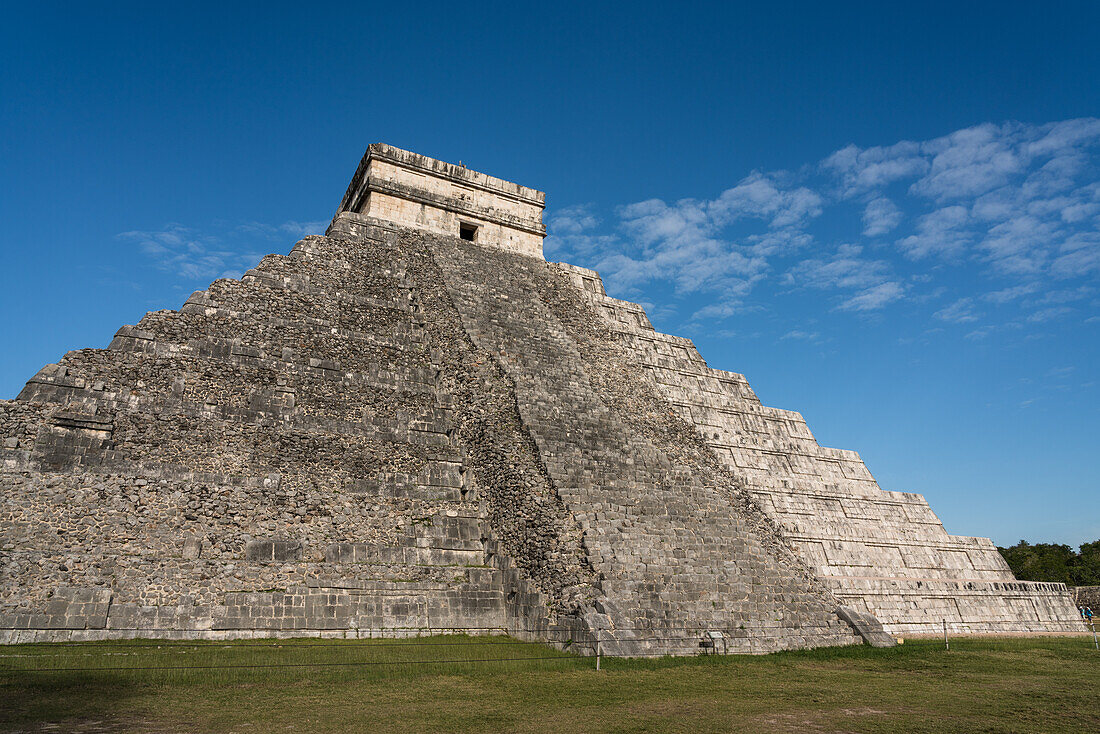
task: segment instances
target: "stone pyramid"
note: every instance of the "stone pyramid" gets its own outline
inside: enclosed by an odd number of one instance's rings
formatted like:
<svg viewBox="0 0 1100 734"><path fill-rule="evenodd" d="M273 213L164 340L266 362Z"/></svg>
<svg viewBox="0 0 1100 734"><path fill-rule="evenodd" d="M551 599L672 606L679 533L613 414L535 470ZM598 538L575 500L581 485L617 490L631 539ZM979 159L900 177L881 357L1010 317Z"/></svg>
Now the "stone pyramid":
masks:
<svg viewBox="0 0 1100 734"><path fill-rule="evenodd" d="M729 651L752 652L892 640L884 633L979 632L1080 631L1082 626L1064 585L1016 582L989 540L948 535L921 495L881 491L855 452L818 447L800 414L762 406L742 376L709 368L689 340L655 332L640 306L605 296L598 273L542 259L542 192L385 145L371 145L326 235L304 238L286 256L269 255L239 280L218 280L174 311L157 311L120 330L108 348L72 351L34 376L15 400L0 402L0 642L136 637L405 636L460 630L566 643L600 640L608 654L692 654L716 630Z"/></svg>

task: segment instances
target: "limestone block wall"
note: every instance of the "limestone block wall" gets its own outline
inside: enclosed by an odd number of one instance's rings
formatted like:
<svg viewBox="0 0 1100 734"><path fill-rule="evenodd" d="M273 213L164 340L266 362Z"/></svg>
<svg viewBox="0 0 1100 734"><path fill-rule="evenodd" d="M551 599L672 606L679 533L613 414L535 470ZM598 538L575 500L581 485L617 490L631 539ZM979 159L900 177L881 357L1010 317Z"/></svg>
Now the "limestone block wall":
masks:
<svg viewBox="0 0 1100 734"><path fill-rule="evenodd" d="M837 602L777 538L773 526L753 504L733 492L732 482L688 425L669 415L667 404L634 366L628 353L565 278L544 263L456 241L437 241L432 244L447 288L473 341L493 356L512 379L520 414L568 511L581 523L588 557L599 578L595 625L601 627L606 651L624 654L697 652L700 635L708 629L725 630L731 652L765 652L794 647L858 643L852 628L836 616Z"/></svg>
<svg viewBox="0 0 1100 734"><path fill-rule="evenodd" d="M0 641L140 636L407 635L457 628L560 641L603 638L609 653L696 652L702 631L723 628L736 652L854 643L860 639L837 614L838 601L881 618L893 632L925 632L946 618L957 631L1047 631L1080 627L1063 587L1014 581L986 540L949 536L919 495L882 492L855 453L818 447L800 414L763 407L742 376L708 368L689 341L655 333L641 307L607 298L595 273L347 211L337 216L327 236L304 238L287 256L269 255L239 280L219 280L175 310L151 312L120 331L107 349L79 349L37 372L15 401L0 401Z"/></svg>
<svg viewBox="0 0 1100 734"><path fill-rule="evenodd" d="M288 256L269 256L240 280L222 280L191 296L179 311L156 311L120 331L107 349L73 351L32 378L16 400L0 403L0 641L146 636L185 637L411 635L456 628L562 641L603 637L609 653L696 652L702 629L729 629L732 649L750 652L859 641L850 626L835 616L836 601L779 541L763 513L734 496L701 442L636 375L621 380L623 348L564 278L539 260L358 216L336 220L330 236L305 238ZM646 435L656 415L666 430Z"/></svg>
<svg viewBox="0 0 1100 734"><path fill-rule="evenodd" d="M392 233L375 228L356 239L307 237L287 256L270 255L240 280L220 280L191 296L179 311L156 311L120 331L107 349L79 349L39 371L15 400L0 403L0 641L141 636L193 637L418 634L449 628L527 633L571 612L586 596L588 570L576 531L553 495L539 494L540 467L525 441L510 391L472 346L434 281L430 260L386 243ZM494 426L494 441L476 440L485 420ZM512 483L529 490L518 498L509 494Z"/></svg>
<svg viewBox="0 0 1100 734"><path fill-rule="evenodd" d="M541 192L471 170L382 144L372 144L368 149L336 214L358 214L384 221L458 237L461 223L477 226L476 241L510 251L541 258L545 228L541 222L545 195Z"/></svg>
<svg viewBox="0 0 1100 734"><path fill-rule="evenodd" d="M689 340L655 332L641 306L606 296L598 272L572 266L559 265L617 332L680 415L692 423L716 455L752 493L759 505L779 524L787 540L845 604L878 616L893 633L933 633L946 621L957 632L1013 632L1076 631L1080 628L1064 585L1017 582L990 539L949 535L921 494L882 491L856 452L820 447L800 413L762 406L742 375L711 369Z"/></svg>
<svg viewBox="0 0 1100 734"><path fill-rule="evenodd" d="M1073 589L1074 599L1076 606L1081 607L1088 607L1093 610L1094 616L1100 617L1100 586L1080 586Z"/></svg>

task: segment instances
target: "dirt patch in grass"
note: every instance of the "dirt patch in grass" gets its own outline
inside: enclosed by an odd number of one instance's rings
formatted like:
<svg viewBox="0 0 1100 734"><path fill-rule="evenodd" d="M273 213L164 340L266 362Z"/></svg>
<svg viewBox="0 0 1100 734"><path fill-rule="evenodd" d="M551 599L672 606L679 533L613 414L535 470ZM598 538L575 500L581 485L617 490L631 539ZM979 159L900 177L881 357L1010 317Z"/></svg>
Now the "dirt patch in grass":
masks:
<svg viewBox="0 0 1100 734"><path fill-rule="evenodd" d="M892 714L897 715L900 711L890 712L885 710L868 707L845 708L825 713L803 711L797 714L786 712L762 718L758 721L760 730L779 732L830 732L852 731L849 727L837 728L837 720L860 717L882 717Z"/></svg>

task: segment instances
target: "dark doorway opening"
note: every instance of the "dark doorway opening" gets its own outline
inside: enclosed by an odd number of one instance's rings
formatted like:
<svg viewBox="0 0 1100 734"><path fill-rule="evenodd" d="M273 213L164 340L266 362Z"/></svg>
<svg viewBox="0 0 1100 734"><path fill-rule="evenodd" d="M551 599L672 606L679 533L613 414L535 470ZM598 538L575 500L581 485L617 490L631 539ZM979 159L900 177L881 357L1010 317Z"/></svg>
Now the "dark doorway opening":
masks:
<svg viewBox="0 0 1100 734"><path fill-rule="evenodd" d="M475 241L478 227L474 225L465 223L460 223L460 235L461 239L469 241Z"/></svg>

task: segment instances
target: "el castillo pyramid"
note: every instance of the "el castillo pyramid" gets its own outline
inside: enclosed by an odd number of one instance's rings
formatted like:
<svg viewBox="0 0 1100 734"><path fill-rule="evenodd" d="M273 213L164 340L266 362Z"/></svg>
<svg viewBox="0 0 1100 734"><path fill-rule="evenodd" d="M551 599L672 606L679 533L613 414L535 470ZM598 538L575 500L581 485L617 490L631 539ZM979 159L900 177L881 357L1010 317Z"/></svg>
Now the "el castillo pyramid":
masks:
<svg viewBox="0 0 1100 734"><path fill-rule="evenodd" d="M890 634L953 633L1082 632L1083 626L1063 584L1017 582L989 539L949 535L921 495L882 490L855 452L818 446L800 413L762 406L743 376L709 367L688 339L656 333L641 306L606 296L597 272L542 259L544 193L385 145L370 145L325 236L307 236L286 255L269 255L239 280L219 279L175 310L154 311L120 330L107 348L75 350L37 372L15 400L0 403L0 642L128 637L217 638L321 635L347 637L422 635L448 631L501 632L558 643L600 639L607 654L693 653L716 630L730 651L749 652L856 643L891 644Z"/></svg>

